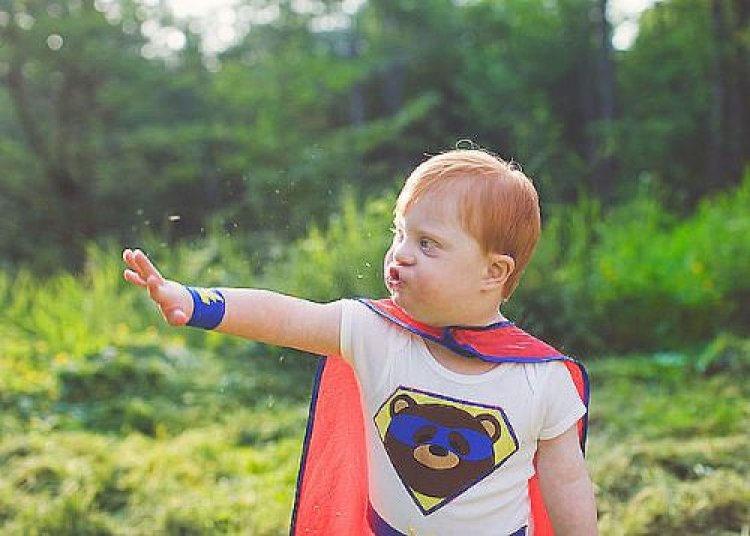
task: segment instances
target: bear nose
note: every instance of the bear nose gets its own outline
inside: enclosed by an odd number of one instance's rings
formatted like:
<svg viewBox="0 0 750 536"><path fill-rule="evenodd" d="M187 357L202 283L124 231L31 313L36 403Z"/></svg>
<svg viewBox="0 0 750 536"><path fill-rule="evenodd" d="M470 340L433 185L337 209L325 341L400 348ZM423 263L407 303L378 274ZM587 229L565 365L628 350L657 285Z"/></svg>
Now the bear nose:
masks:
<svg viewBox="0 0 750 536"><path fill-rule="evenodd" d="M447 455L449 451L445 448L441 446L435 445L430 445L429 448L430 453L435 456L443 457Z"/></svg>

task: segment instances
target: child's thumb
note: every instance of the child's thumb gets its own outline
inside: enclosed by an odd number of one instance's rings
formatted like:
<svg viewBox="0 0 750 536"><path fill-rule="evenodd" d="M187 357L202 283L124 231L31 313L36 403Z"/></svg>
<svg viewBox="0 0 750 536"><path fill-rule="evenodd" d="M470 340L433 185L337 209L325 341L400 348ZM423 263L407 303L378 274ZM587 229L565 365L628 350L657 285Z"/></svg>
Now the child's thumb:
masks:
<svg viewBox="0 0 750 536"><path fill-rule="evenodd" d="M168 323L172 326L180 326L185 325L188 321L187 315L179 308L175 307L164 311L164 315Z"/></svg>
<svg viewBox="0 0 750 536"><path fill-rule="evenodd" d="M165 319L171 326L181 326L186 324L189 320L188 311L185 309L186 305L181 298L179 292L185 288L180 285L166 280L155 275L150 275L147 280L146 283L150 297L160 308Z"/></svg>

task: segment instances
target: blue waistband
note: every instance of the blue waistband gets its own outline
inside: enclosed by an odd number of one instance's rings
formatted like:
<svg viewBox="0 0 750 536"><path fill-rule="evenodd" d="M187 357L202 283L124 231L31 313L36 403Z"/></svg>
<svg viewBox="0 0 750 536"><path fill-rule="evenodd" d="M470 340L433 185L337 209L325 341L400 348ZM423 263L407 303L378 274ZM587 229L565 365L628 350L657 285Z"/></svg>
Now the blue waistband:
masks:
<svg viewBox="0 0 750 536"><path fill-rule="evenodd" d="M374 509L371 504L368 503L368 509L367 516L370 527L373 531L375 536L407 536L407 535L390 526ZM527 532L527 528L525 525L508 536L526 536Z"/></svg>

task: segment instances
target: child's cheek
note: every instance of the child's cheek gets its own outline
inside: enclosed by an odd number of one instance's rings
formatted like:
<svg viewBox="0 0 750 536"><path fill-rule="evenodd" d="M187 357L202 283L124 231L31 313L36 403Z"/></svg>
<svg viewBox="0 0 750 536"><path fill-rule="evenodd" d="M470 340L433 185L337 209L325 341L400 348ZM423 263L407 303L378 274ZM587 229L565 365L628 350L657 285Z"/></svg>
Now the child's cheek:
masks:
<svg viewBox="0 0 750 536"><path fill-rule="evenodd" d="M386 252L384 258L384 267L387 267L388 264L392 262L393 256L393 246L392 244Z"/></svg>
<svg viewBox="0 0 750 536"><path fill-rule="evenodd" d="M384 257L383 266L383 279L387 287L387 281L388 275L389 265L392 261L393 254L392 256L393 245L386 252Z"/></svg>

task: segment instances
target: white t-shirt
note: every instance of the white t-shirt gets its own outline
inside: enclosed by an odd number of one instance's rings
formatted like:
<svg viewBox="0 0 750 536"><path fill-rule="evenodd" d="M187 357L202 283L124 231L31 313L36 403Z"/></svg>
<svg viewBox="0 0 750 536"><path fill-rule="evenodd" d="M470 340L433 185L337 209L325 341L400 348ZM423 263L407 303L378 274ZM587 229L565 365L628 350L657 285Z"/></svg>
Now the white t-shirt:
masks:
<svg viewBox="0 0 750 536"><path fill-rule="evenodd" d="M533 459L539 439L552 439L576 423L586 412L565 365L558 362L531 364L502 364L480 375L459 374L444 368L430 353L422 338L381 317L360 302L345 299L342 303L341 345L342 357L352 364L361 387L368 445L370 500L375 511L392 527L405 534L420 536L456 535L466 531L474 536L509 534L529 523L528 479L533 475Z"/></svg>

